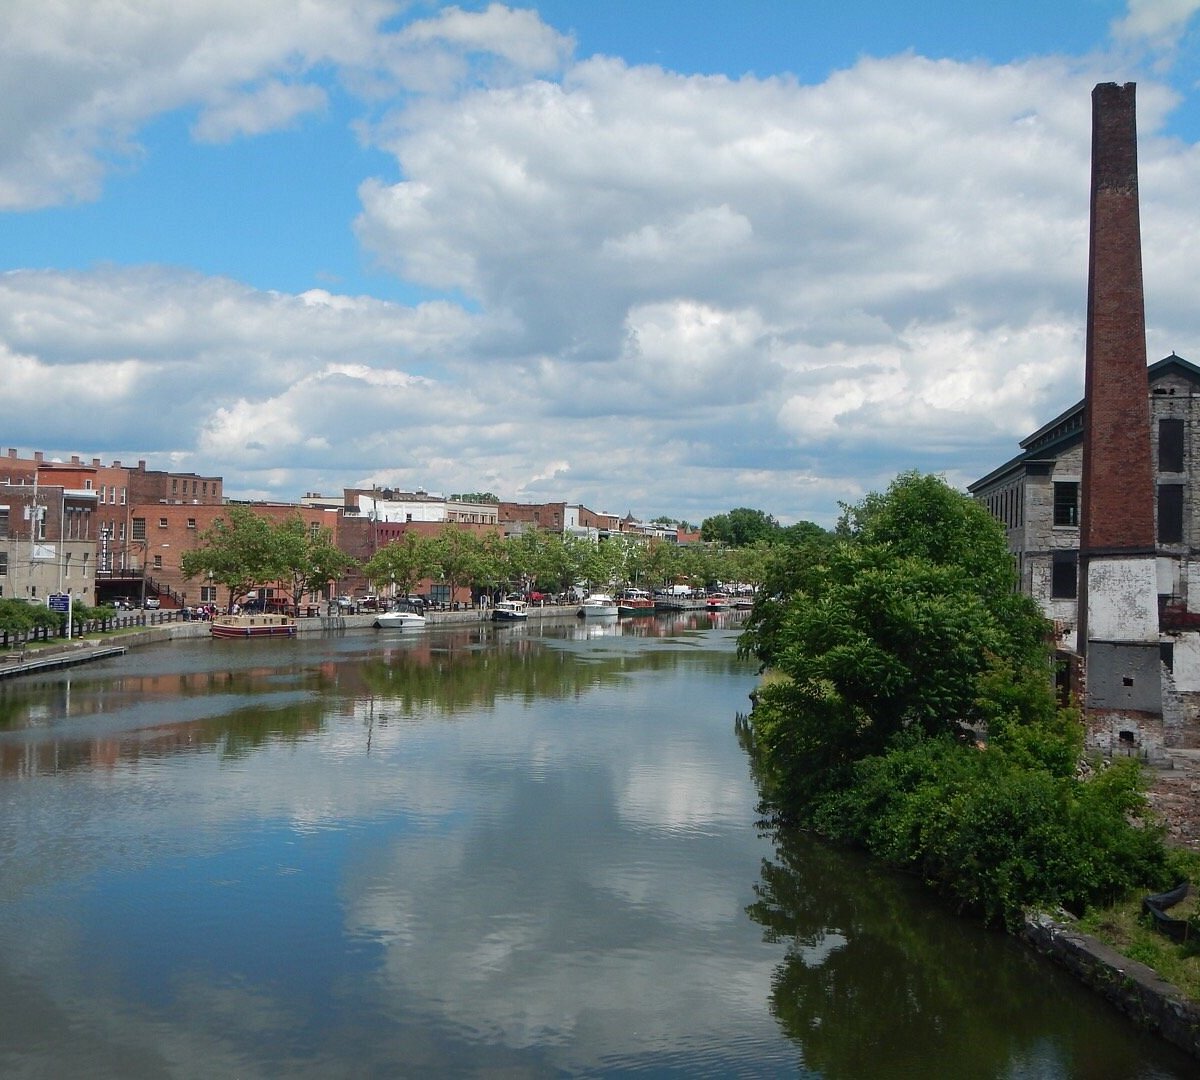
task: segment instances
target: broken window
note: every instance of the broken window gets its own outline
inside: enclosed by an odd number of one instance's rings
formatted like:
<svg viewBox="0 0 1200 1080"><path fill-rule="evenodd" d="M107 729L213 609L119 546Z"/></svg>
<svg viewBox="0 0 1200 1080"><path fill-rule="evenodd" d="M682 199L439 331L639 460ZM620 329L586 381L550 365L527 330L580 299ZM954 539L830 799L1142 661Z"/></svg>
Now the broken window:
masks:
<svg viewBox="0 0 1200 1080"><path fill-rule="evenodd" d="M1157 512L1158 543L1178 543L1183 541L1183 486L1179 484L1164 484L1158 486Z"/></svg>
<svg viewBox="0 0 1200 1080"><path fill-rule="evenodd" d="M1056 599L1077 599L1078 565L1078 556L1076 551L1062 551L1053 553L1051 589L1051 598Z"/></svg>
<svg viewBox="0 0 1200 1080"><path fill-rule="evenodd" d="M1054 482L1053 487L1053 522L1055 526L1079 526L1079 482Z"/></svg>
<svg viewBox="0 0 1200 1080"><path fill-rule="evenodd" d="M1159 420L1158 430L1158 468L1160 472L1184 472L1184 420L1176 418L1164 418Z"/></svg>

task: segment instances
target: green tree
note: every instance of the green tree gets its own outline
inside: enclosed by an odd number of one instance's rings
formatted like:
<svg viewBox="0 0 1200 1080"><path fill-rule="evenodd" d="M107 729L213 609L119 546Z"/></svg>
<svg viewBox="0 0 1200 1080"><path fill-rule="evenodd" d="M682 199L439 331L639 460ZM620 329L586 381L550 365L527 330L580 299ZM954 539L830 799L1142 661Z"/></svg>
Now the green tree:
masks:
<svg viewBox="0 0 1200 1080"><path fill-rule="evenodd" d="M1169 866L1159 830L1144 823L1145 803L1137 763L1117 764L1083 781L1076 774L1083 743L1076 716L1056 706L1051 686L1047 624L1032 600L1016 592L1013 567L1000 526L981 506L934 477L909 472L859 505L845 508L833 543L809 534L801 550L786 544L769 574L773 595L757 600L741 645L771 669L756 698L747 742L766 799L779 815L913 869L961 907L996 922L1014 923L1027 905L1063 904L1077 911L1134 887L1165 885Z"/></svg>
<svg viewBox="0 0 1200 1080"><path fill-rule="evenodd" d="M272 537L279 569L276 579L287 583L293 608L298 609L305 592L323 593L332 581L339 579L355 564L355 560L337 548L333 541L331 530L324 528L314 531L297 514L274 526Z"/></svg>
<svg viewBox="0 0 1200 1080"><path fill-rule="evenodd" d="M367 577L379 587L394 585L399 593L406 595L413 592L418 581L432 574L436 564L437 554L434 541L413 531L405 531L400 538L377 550L363 566L363 570Z"/></svg>
<svg viewBox="0 0 1200 1080"><path fill-rule="evenodd" d="M452 599L458 590L475 583L481 575L482 567L483 543L478 533L452 525L446 525L434 540L431 565L449 586Z"/></svg>
<svg viewBox="0 0 1200 1080"><path fill-rule="evenodd" d="M737 508L728 512L705 519L701 526L701 538L706 542L723 544L733 547L741 547L761 541L770 541L777 538L781 528L774 517L760 510L745 508Z"/></svg>
<svg viewBox="0 0 1200 1080"><path fill-rule="evenodd" d="M232 505L199 538L201 546L184 553L181 559L181 570L187 578L204 575L229 590L228 606L240 601L256 587L278 579L284 571L275 530L270 521L244 506Z"/></svg>
<svg viewBox="0 0 1200 1080"><path fill-rule="evenodd" d="M673 542L657 541L652 543L645 559L645 575L652 588L666 587L674 584L681 571L682 563L681 547Z"/></svg>
<svg viewBox="0 0 1200 1080"><path fill-rule="evenodd" d="M777 746L776 766L790 773L796 791L844 781L843 769L862 757L883 752L894 735L913 728L928 737L1012 718L1016 701L1042 719L1053 713L1045 621L1033 600L1016 592L1012 561L999 526L987 511L937 478L910 473L899 476L884 495L872 495L859 506L846 508L836 544L810 543L803 549L787 548L775 573L787 590L757 601L740 644L782 677L763 689L756 734ZM809 775L805 761L820 763L820 770Z"/></svg>

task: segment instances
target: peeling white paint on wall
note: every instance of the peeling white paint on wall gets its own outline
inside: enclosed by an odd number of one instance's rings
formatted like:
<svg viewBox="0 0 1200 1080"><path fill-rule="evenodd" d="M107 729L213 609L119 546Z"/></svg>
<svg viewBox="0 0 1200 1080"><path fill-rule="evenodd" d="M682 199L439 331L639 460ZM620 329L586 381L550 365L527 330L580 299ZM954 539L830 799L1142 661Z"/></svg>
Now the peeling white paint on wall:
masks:
<svg viewBox="0 0 1200 1080"><path fill-rule="evenodd" d="M1159 639L1156 559L1144 557L1134 558L1091 558L1088 564L1088 640L1116 642L1155 642Z"/></svg>

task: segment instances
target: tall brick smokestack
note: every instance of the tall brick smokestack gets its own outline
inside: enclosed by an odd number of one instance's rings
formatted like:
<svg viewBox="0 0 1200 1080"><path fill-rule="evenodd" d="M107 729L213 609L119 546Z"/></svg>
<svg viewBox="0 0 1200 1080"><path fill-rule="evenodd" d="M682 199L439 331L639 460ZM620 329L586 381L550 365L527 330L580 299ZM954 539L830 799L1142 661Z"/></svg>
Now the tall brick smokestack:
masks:
<svg viewBox="0 0 1200 1080"><path fill-rule="evenodd" d="M1087 710L1121 717L1161 717L1162 705L1155 551L1154 482L1148 396L1136 143L1135 85L1098 84L1093 91L1093 136L1080 556L1079 643L1086 656Z"/></svg>

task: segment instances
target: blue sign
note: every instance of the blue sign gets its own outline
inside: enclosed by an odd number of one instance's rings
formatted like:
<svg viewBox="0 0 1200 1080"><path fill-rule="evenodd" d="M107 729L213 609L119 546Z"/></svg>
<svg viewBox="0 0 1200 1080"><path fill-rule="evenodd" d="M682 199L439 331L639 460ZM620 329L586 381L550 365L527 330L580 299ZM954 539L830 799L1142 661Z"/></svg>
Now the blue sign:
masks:
<svg viewBox="0 0 1200 1080"><path fill-rule="evenodd" d="M48 598L48 606L50 610L66 614L70 612L70 596L66 594L51 594Z"/></svg>

